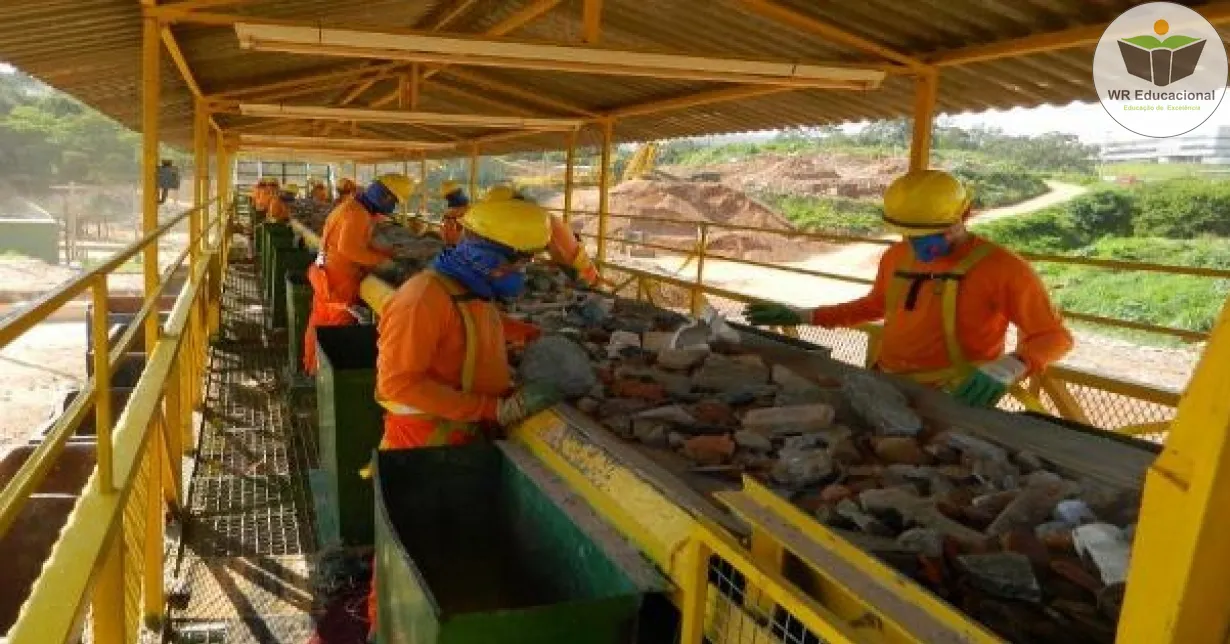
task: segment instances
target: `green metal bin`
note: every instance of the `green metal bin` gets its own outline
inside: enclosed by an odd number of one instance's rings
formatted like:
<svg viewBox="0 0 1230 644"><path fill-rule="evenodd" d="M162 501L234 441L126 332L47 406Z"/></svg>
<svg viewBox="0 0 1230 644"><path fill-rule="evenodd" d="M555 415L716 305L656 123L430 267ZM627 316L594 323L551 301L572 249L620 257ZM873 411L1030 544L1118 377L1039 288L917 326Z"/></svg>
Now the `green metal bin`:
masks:
<svg viewBox="0 0 1230 644"><path fill-rule="evenodd" d="M373 516L374 496L371 481L362 477L359 472L369 465L372 452L378 446L383 430L383 411L375 400L376 328L372 326L325 326L317 328L316 340L318 361L317 386L318 440L325 498L317 500L317 519L321 543L360 546L373 544Z"/></svg>
<svg viewBox="0 0 1230 644"><path fill-rule="evenodd" d="M293 375L303 373L302 361L304 336L310 314L313 290L307 278L305 270L287 270L285 276L285 296L286 316L288 323L288 354L290 371Z"/></svg>
<svg viewBox="0 0 1230 644"><path fill-rule="evenodd" d="M267 297L270 292L268 282L271 267L270 265L273 253L274 247L292 247L294 242L294 233L288 224L268 222L261 227L262 242L260 246L259 276L263 294Z"/></svg>
<svg viewBox="0 0 1230 644"><path fill-rule="evenodd" d="M268 289L265 293L269 303L267 310L267 327L271 329L288 328L288 313L286 289L286 275L293 271L304 273L315 257L314 253L294 246L292 241L292 245L287 247L275 246L271 253L270 264L270 273L267 280Z"/></svg>
<svg viewBox="0 0 1230 644"><path fill-rule="evenodd" d="M638 616L644 594L661 590L662 583L639 556L623 554L631 548L612 531L594 530L595 521L583 517L563 485L543 483L542 473L533 474L532 457L519 446L481 444L461 447L424 448L378 452L375 478L377 482L375 581L378 599L378 643L383 644L533 644L551 642L574 644L617 644L636 641Z"/></svg>

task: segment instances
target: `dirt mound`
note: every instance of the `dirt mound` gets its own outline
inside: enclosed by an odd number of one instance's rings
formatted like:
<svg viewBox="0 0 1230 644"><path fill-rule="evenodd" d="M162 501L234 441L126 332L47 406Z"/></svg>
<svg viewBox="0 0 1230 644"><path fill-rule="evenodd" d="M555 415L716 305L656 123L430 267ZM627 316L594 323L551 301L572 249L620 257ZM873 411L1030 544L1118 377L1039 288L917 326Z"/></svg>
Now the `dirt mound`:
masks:
<svg viewBox="0 0 1230 644"><path fill-rule="evenodd" d="M764 154L748 160L689 169L684 175L715 174L721 177L720 182L736 189L754 193L763 192L790 194L860 198L880 197L891 180L906 171L909 163L905 158L890 156L879 158L854 156L843 154L797 155Z"/></svg>
<svg viewBox="0 0 1230 644"><path fill-rule="evenodd" d="M610 211L617 214L654 219L650 221L611 216L608 234L616 239L641 237L645 242L682 249L691 249L699 239L699 223L705 222L733 226L789 231L795 230L786 218L745 193L720 183L680 181L634 180L620 184L610 191ZM791 241L789 237L763 232L711 229L709 235L709 249L726 256L763 261L792 261L806 257L827 248L825 244ZM588 234L597 234L598 218L593 215L574 216L574 227ZM596 210L596 195L577 193L573 208L588 211Z"/></svg>

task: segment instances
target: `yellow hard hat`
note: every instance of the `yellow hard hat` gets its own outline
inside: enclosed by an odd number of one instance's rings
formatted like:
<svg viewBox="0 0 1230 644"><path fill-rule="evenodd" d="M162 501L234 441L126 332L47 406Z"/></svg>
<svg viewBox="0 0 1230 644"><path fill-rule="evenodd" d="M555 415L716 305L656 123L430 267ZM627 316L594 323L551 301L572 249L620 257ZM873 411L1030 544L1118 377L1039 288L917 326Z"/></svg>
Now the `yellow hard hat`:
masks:
<svg viewBox="0 0 1230 644"><path fill-rule="evenodd" d="M942 232L961 221L972 201L972 194L962 183L950 174L941 170L922 170L910 172L896 179L886 190L884 198L883 220L889 228L905 236L920 236Z"/></svg>
<svg viewBox="0 0 1230 644"><path fill-rule="evenodd" d="M478 235L522 252L533 252L543 249L550 239L550 215L544 208L532 202L514 199L512 190L497 192L494 187L482 201L470 207L461 220L461 226Z"/></svg>
<svg viewBox="0 0 1230 644"><path fill-rule="evenodd" d="M459 182L452 180L446 180L441 185L438 193L441 198L445 197L463 188Z"/></svg>
<svg viewBox="0 0 1230 644"><path fill-rule="evenodd" d="M377 177L375 181L381 184L402 203L406 203L415 190L415 181L406 176L401 174L387 174Z"/></svg>
<svg viewBox="0 0 1230 644"><path fill-rule="evenodd" d="M513 186L506 184L498 184L488 189L483 198L484 201L506 201L514 199L517 195L517 191Z"/></svg>
<svg viewBox="0 0 1230 644"><path fill-rule="evenodd" d="M299 189L299 185L291 183L293 184L287 184L283 189L285 192L298 193Z"/></svg>

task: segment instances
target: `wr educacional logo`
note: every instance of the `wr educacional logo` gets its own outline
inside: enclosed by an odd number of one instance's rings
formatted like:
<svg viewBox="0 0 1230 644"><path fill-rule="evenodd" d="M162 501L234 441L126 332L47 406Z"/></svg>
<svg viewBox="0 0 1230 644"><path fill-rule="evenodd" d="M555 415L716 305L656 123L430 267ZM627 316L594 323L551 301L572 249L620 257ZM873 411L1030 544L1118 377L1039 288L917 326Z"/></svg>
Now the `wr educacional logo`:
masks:
<svg viewBox="0 0 1230 644"><path fill-rule="evenodd" d="M1122 58L1128 73L1162 87L1191 76L1195 71L1206 43L1206 39L1183 35L1166 35L1169 31L1169 22L1163 19L1155 22L1153 28L1155 35L1149 34L1119 39L1118 44Z"/></svg>
<svg viewBox="0 0 1230 644"><path fill-rule="evenodd" d="M1162 138L1182 135L1207 122L1220 105L1227 90L1228 63L1226 50L1219 32L1202 16L1188 7L1170 2L1147 2L1127 10L1109 24L1098 41L1093 60L1093 78L1098 97L1109 117L1126 129L1140 136Z"/></svg>

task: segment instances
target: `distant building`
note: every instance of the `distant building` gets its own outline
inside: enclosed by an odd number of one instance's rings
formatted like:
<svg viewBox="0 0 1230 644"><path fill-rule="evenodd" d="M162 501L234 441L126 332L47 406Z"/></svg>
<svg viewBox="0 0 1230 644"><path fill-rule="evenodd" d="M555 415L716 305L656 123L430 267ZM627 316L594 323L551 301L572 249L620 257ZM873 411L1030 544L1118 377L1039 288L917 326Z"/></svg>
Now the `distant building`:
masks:
<svg viewBox="0 0 1230 644"><path fill-rule="evenodd" d="M1218 126L1200 133L1168 138L1140 138L1109 141L1101 146L1100 159L1102 163L1138 162L1151 163L1177 163L1230 164L1230 126Z"/></svg>

